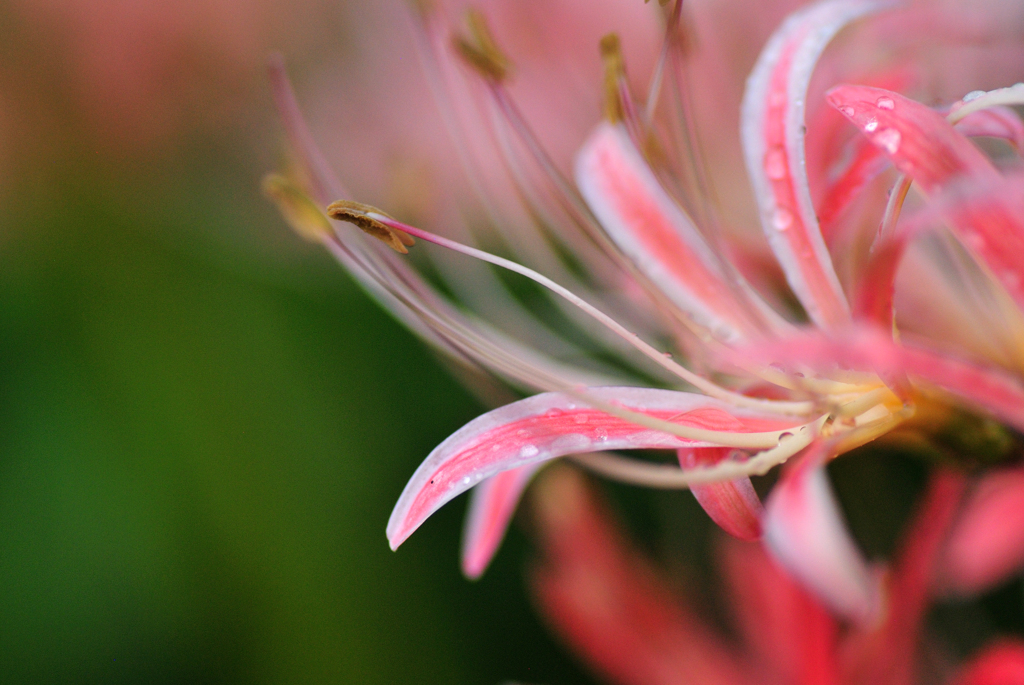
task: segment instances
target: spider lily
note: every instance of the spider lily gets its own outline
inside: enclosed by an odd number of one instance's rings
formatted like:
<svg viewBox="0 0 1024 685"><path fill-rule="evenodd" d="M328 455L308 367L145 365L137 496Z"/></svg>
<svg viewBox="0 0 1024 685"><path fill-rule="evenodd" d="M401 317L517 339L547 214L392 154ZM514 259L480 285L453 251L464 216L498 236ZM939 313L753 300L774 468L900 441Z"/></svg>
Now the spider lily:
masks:
<svg viewBox="0 0 1024 685"><path fill-rule="evenodd" d="M291 176L268 176L264 187L299 233L326 246L370 293L484 388L495 378L528 396L472 420L437 447L416 471L394 509L386 534L395 549L440 506L473 488L464 540L463 569L472 578L484 572L533 473L552 459L567 457L608 477L652 487L688 488L719 526L742 540L764 538L775 557L835 612L868 625L882 615L881 575L867 563L847 533L823 468L831 459L882 436L925 441L952 426L990 426L996 458L1014 449L1012 430L1024 430L1024 390L1021 385L1024 285L1024 184L976 148L967 136L982 135L1021 144L1024 128L1010 106L1024 101L1024 86L975 94L939 111L879 87L839 85L827 92L829 108L810 108L812 74L834 37L849 26L886 15L892 4L865 0L825 0L791 14L768 41L747 81L741 114L741 140L763 232L786 281L773 288L770 276L752 285L723 229L722 212L696 136L687 84L688 46L681 29L681 2L665 9L665 39L644 99L635 98L618 38L602 39L604 113L575 156L571 182L523 116L508 84L514 69L478 12L450 43L442 11L419 7L416 38L444 116L453 131L486 215L507 240L507 258L458 240L404 222L350 198L313 143L279 63L271 77L296 160ZM560 335L531 316L489 269L476 271L467 295L478 307L462 306L423 276L405 255L420 240L471 260L523 276L551 296L546 308L573 334ZM933 317L961 331L956 339L931 338L919 300L903 314L896 275L912 268L916 284L968 284ZM834 263L826 238L846 233L873 247ZM782 464L783 474L763 508L750 479ZM675 450L675 465L622 456L618 450ZM599 359L617 357L617 363L581 363L580 332L592 335ZM925 199L919 212L900 218L910 188ZM439 259L434 265L451 286L465 278ZM494 181L506 182L522 204L513 209ZM893 184L887 202L875 188L883 171ZM991 341L970 335L980 321L991 325ZM920 245L953 245L925 260ZM953 277L942 269L950 254L959 259ZM892 83L899 75L871 73L872 82Z"/></svg>
<svg viewBox="0 0 1024 685"><path fill-rule="evenodd" d="M679 683L710 685L774 684L779 685L908 685L926 682L954 685L1013 684L1024 682L1024 642L1007 638L986 645L971 661L959 667L923 629L926 613L935 596L930 581L966 482L962 474L937 470L902 538L884 587L892 600L883 619L876 624L842 626L821 602L778 568L762 547L720 538L716 556L725 614L717 624L694 608L708 605L666 581L641 551L632 547L604 505L578 473L560 468L541 483L530 507L541 548L541 560L531 568L531 584L539 609L563 641L598 675L619 685L655 685ZM723 621L731 628L729 640L720 632Z"/></svg>

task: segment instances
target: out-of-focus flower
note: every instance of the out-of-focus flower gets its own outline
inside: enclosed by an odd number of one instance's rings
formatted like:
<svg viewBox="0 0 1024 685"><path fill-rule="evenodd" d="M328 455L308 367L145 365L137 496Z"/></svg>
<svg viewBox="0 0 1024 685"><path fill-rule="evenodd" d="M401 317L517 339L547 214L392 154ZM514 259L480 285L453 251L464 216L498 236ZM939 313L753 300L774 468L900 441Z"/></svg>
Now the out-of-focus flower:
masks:
<svg viewBox="0 0 1024 685"><path fill-rule="evenodd" d="M310 0L283 2L276 0L225 0L141 2L134 0L14 0L7 4L8 40L20 41L19 49L32 57L18 57L5 66L12 72L5 81L26 92L45 82L48 97L58 92L63 107L74 107L107 148L122 153L141 148L149 150L194 121L219 120L234 113L248 83L263 63L266 53L287 38L287 26L297 33L312 30L314 13L322 19L328 3Z"/></svg>
<svg viewBox="0 0 1024 685"><path fill-rule="evenodd" d="M727 622L735 639L727 638L716 623L693 608L710 604L696 601L695 593L677 591L638 550L630 546L581 476L570 469L559 469L539 485L532 509L543 556L531 575L539 608L569 647L606 680L623 685L669 685L674 683L788 685L905 685L931 683L1011 685L1024 682L1024 641L1008 640L988 646L971 662L959 668L921 628L932 596L930 581L942 540L963 490L964 477L948 472L936 472L883 584L891 599L884 617L876 625L843 627L823 605L777 566L761 547L722 538L718 556Z"/></svg>
<svg viewBox="0 0 1024 685"><path fill-rule="evenodd" d="M532 473L547 461L564 455L614 479L660 487L689 487L713 520L737 538L765 539L777 559L836 613L869 626L885 613L879 573L868 565L847 533L823 468L829 459L883 436L944 451L961 460L1002 460L1018 448L1010 429L1024 430L1024 316L1024 185L1013 170L1024 127L1009 105L1024 103L1024 86L973 93L936 110L879 85L909 89L928 72L897 47L919 37L907 28L923 21L950 29L949 11L936 3L899 10L870 0L829 0L804 7L785 20L766 44L746 83L740 118L742 149L761 225L776 266L734 240L725 218L737 187L720 196L702 150L715 146L696 131L692 65L700 59L701 33L683 31L681 2L663 9L664 37L643 98L637 98L617 35L600 40L604 75L593 74L605 115L582 139L569 176L518 106L511 83L517 69L477 11L453 32L445 7L418 6L415 39L479 204L440 236L350 199L312 142L280 66L274 69L275 92L296 158L289 175L268 176L265 188L300 233L323 244L393 313L479 380L499 379L518 391L542 393L504 406L469 423L440 445L414 474L394 510L386 532L395 548L444 503L475 486L465 537L464 570L472 577L483 572ZM439 257L429 266L445 287L439 288L402 256L417 238L525 277L536 290L508 284L486 266ZM864 41L888 41L892 51L842 49L821 61L834 37L859 22ZM797 457L786 468L763 510L749 478ZM632 459L611 452L624 449L674 449L679 466ZM1010 144L985 155L968 136L1000 138ZM901 208L912 187L919 210L901 220ZM393 250L330 221L328 217L355 225ZM874 85L832 87L840 76ZM948 79L958 84L969 75L950 68ZM473 238L508 257L472 247ZM682 352L683 365L663 350ZM956 63L948 54L933 62Z"/></svg>

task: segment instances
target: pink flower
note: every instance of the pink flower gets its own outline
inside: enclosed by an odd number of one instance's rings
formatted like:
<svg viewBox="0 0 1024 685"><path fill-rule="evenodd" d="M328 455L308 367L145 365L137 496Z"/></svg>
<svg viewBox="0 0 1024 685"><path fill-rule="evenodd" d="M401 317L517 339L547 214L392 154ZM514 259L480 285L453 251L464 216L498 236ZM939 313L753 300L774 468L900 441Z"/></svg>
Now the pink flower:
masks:
<svg viewBox="0 0 1024 685"><path fill-rule="evenodd" d="M479 201L471 226L454 219L442 235L408 224L349 197L311 140L280 66L274 68L275 93L298 161L291 177L269 176L265 187L300 233L325 245L373 295L489 393L497 380L532 396L500 407L467 424L435 449L411 478L386 529L393 549L452 497L475 488L466 529L463 568L471 578L483 573L533 472L554 458L567 457L611 478L657 487L689 488L712 518L737 538L764 539L777 559L835 613L870 627L886 613L880 573L869 565L848 535L823 467L830 459L883 436L929 441L958 421L991 427L991 444L1008 452L1014 444L1006 428L1024 430L1024 347L1024 184L1008 151L1024 139L1024 126L1008 105L1024 103L1024 86L974 93L937 110L877 85L827 87L841 76L902 89L928 74L913 59L882 64L854 50L825 52L836 35L860 27L859 39L913 48L922 22L953 37L962 29L938 3L903 9L868 0L825 0L791 14L767 41L747 80L740 115L742 149L761 227L777 266L765 267L765 249L743 244L728 224L742 214L721 199L703 148L727 150L719 135L699 136L692 82L728 74L682 31L681 2L664 9L665 37L643 97L637 97L617 36L601 39L604 75L592 75L605 112L582 139L569 171L518 107L511 63L479 13L469 13L466 26L450 32L444 9L419 9L415 39ZM434 287L402 256L418 239L446 248L463 262L436 255L435 270L462 302ZM529 295L543 316L468 258L521 275L541 289ZM785 464L783 475L763 510L749 478ZM624 449L675 449L678 467L618 455ZM994 160L968 140L975 134L1009 141ZM956 84L967 78L953 50L933 63L954 65L943 75ZM469 245L482 232L482 244L505 245L506 258ZM901 208L912 187L920 209L901 219ZM391 250L327 218L355 224ZM694 78L694 63L710 67Z"/></svg>
<svg viewBox="0 0 1024 685"><path fill-rule="evenodd" d="M923 620L933 595L928 584L945 534L965 484L962 475L937 471L906 533L883 587L891 599L883 620L869 626L841 626L819 600L789 578L760 547L722 538L718 547L718 566L723 578L721 589L732 640L694 608L695 596L674 590L642 553L628 544L603 504L575 471L558 468L539 486L533 509L543 557L530 576L539 608L557 634L593 670L609 682L624 685L667 685L690 682L705 685L909 685L922 682L961 685L1010 685L1024 682L1024 642L1010 639L987 646L969 663L959 668L923 630Z"/></svg>

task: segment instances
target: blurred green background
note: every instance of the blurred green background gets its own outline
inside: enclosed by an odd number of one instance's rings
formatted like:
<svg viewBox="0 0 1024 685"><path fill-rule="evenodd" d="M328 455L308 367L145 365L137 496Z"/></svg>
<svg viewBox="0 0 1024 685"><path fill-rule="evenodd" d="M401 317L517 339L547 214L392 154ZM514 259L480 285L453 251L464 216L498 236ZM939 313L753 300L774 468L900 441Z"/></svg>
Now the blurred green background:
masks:
<svg viewBox="0 0 1024 685"><path fill-rule="evenodd" d="M326 254L294 237L259 191L259 177L276 163L280 136L262 70L269 50L282 47L302 70L329 58L344 61L344 40L330 33L346 22L350 7L337 3L199 3L25 2L0 4L0 243L0 683L415 683L580 682L583 678L546 638L525 597L520 571L525 554L517 532L483 582L463 581L456 561L463 503L448 507L396 554L389 551L383 532L391 507L416 465L435 444L481 410L416 341L365 297ZM259 10L259 27L237 26Z"/></svg>

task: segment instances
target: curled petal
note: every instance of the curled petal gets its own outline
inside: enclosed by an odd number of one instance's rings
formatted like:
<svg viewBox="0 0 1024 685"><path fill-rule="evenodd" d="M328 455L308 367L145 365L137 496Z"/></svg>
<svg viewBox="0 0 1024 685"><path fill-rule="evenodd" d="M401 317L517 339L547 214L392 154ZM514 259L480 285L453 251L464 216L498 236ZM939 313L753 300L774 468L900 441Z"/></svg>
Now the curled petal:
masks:
<svg viewBox="0 0 1024 685"><path fill-rule="evenodd" d="M610 681L624 685L674 685L682 682L733 685L752 681L741 669L741 660L676 596L638 551L628 545L615 523L576 473L561 468L539 483L535 510L544 560L533 572L533 587L542 612L575 651Z"/></svg>
<svg viewBox="0 0 1024 685"><path fill-rule="evenodd" d="M957 131L942 115L923 105L891 91L865 86L840 85L828 92L827 100L862 131L870 142L885 153L899 170L914 179L926 193L935 193L952 181L965 177L996 179L999 175L987 158L964 135Z"/></svg>
<svg viewBox="0 0 1024 685"><path fill-rule="evenodd" d="M988 647L967 666L951 681L951 685L1024 685L1024 641L1007 639Z"/></svg>
<svg viewBox="0 0 1024 685"><path fill-rule="evenodd" d="M878 575L869 567L847 530L823 466L807 465L806 461L801 467L785 476L774 488L767 502L765 524L765 541L775 558L837 614L862 624L869 624L879 616L881 603ZM805 458L816 461L814 453ZM811 449L822 450L822 445Z"/></svg>
<svg viewBox="0 0 1024 685"><path fill-rule="evenodd" d="M832 38L846 25L867 13L881 9L885 5L861 0L832 0L814 4L790 16L768 42L748 80L742 108L742 136L746 163L759 205L763 228L794 292L814 322L823 327L833 327L849 320L848 306L823 239L813 206L806 170L804 105L811 76L817 61Z"/></svg>
<svg viewBox="0 0 1024 685"><path fill-rule="evenodd" d="M575 174L579 190L609 236L636 267L697 323L725 340L734 342L748 337L752 326L749 313L743 306L717 266L715 256L692 222L663 189L644 159L634 146L624 126L604 122L594 131L577 156Z"/></svg>
<svg viewBox="0 0 1024 685"><path fill-rule="evenodd" d="M729 534L739 539L749 541L759 539L762 533L761 520L763 516L763 507L748 476L734 480L690 486L691 491L698 502L713 521ZM677 452L680 465L685 469L694 467L702 463L714 463L730 457L731 448L681 448Z"/></svg>
<svg viewBox="0 0 1024 685"><path fill-rule="evenodd" d="M516 508L527 486L541 464L533 464L502 472L484 481L474 488L466 516L462 542L461 563L464 575L471 580L478 579L488 567L503 539Z"/></svg>
<svg viewBox="0 0 1024 685"><path fill-rule="evenodd" d="M585 391L589 398L648 417L667 421L693 437L685 437L648 428L582 404L574 398L560 393L546 393L507 405L475 419L447 439L430 454L409 481L388 521L387 535L393 549L400 545L423 521L444 504L485 479L512 468L541 463L557 457L596 450L676 448L687 446L711 446L725 444L732 435L741 443L743 438L777 444L781 433L802 423L799 419L764 416L738 410L724 403L691 393L639 388L592 388Z"/></svg>
<svg viewBox="0 0 1024 685"><path fill-rule="evenodd" d="M948 541L939 580L949 588L959 593L970 594L984 591L1018 572L1024 565L1024 469L1013 469L989 474L982 479L969 497Z"/></svg>

